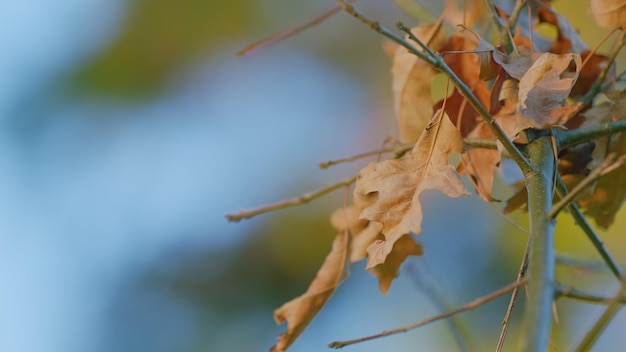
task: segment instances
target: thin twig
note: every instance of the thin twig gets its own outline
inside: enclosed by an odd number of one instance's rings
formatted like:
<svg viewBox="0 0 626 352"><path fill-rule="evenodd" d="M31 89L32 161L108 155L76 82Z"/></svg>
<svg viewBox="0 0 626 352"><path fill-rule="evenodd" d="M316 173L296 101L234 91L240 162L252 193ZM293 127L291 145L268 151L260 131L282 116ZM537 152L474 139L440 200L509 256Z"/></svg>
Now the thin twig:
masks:
<svg viewBox="0 0 626 352"><path fill-rule="evenodd" d="M311 18L302 23L283 29L253 43L248 45L236 53L239 56L243 56L263 47L266 47L291 37L311 27L319 24L341 10L339 6L335 5L315 15ZM351 3L357 0L346 0Z"/></svg>
<svg viewBox="0 0 626 352"><path fill-rule="evenodd" d="M386 148L378 150L363 153L359 154L349 157L332 160L325 162L318 163L318 167L322 169L326 169L330 167L341 163L345 163L352 162L356 160L371 156L394 152L395 152L397 148L392 147Z"/></svg>
<svg viewBox="0 0 626 352"><path fill-rule="evenodd" d="M623 271L612 257L605 247L603 242L597 233L591 226L582 212L576 203L570 203L567 208L575 221L581 228L592 243L593 245L614 275L619 279L623 276ZM556 185L557 194L562 198L566 197L569 192L560 175L557 172Z"/></svg>
<svg viewBox="0 0 626 352"><path fill-rule="evenodd" d="M554 205L548 216L552 218L556 217L560 211L573 202L576 197L587 187L598 179L622 166L626 160L626 155L623 155L615 161L616 155L614 154L609 154L601 164L592 171L569 192L565 197L561 198L559 202Z"/></svg>
<svg viewBox="0 0 626 352"><path fill-rule="evenodd" d="M556 263L562 265L571 267L578 268L590 271L604 271L608 270L606 263L602 261L581 259L567 254L557 252L556 259Z"/></svg>
<svg viewBox="0 0 626 352"><path fill-rule="evenodd" d="M561 286L557 288L557 297L564 297L585 302L596 304L611 304L614 298L610 297L600 296L590 293L582 291L572 287ZM619 300L619 304L626 304L626 296L622 296Z"/></svg>
<svg viewBox="0 0 626 352"><path fill-rule="evenodd" d="M260 207L252 210L242 211L236 214L227 214L226 217L230 222L238 222L244 219L248 219L261 214L277 210L304 204L346 186L350 185L356 181L356 176L354 176L343 180L334 184L329 185L314 191L302 195L298 197L286 200L276 203Z"/></svg>
<svg viewBox="0 0 626 352"><path fill-rule="evenodd" d="M451 310L445 313L434 316L416 323L411 324L391 330L384 331L378 334L351 340L330 342L329 347L338 349L350 345L375 339L395 334L409 331L436 321L441 320L462 312L472 310L490 301L495 299L524 284L527 280L523 280L514 282L491 293L482 297L475 299L467 304Z"/></svg>
<svg viewBox="0 0 626 352"><path fill-rule="evenodd" d="M519 287L516 287L513 291L504 317L502 323L502 328L497 345L496 352L500 352L502 349L509 325L510 320L513 310L519 291ZM526 271L528 264L530 249L530 241L528 241L526 247L524 255L518 272L517 281L521 281L525 276Z"/></svg>
<svg viewBox="0 0 626 352"><path fill-rule="evenodd" d="M622 277L621 284L619 289L615 296L611 300L603 313L590 330L589 329L580 344L573 350L576 352L581 352L589 350L620 308L620 304L626 294L626 277Z"/></svg>
<svg viewBox="0 0 626 352"><path fill-rule="evenodd" d="M445 299L445 296L433 281L426 261L420 261L419 263L413 262L406 268L412 273L411 277L416 287L424 293L437 308L441 312L450 311L451 307ZM471 346L467 331L464 327L458 316L454 315L447 320L450 330L456 341L460 351L467 352L473 350Z"/></svg>
<svg viewBox="0 0 626 352"><path fill-rule="evenodd" d="M528 0L517 0L514 8L509 18L509 22L508 27L509 33L513 33L515 32L515 28L517 25L518 20L522 10L526 7L527 1Z"/></svg>

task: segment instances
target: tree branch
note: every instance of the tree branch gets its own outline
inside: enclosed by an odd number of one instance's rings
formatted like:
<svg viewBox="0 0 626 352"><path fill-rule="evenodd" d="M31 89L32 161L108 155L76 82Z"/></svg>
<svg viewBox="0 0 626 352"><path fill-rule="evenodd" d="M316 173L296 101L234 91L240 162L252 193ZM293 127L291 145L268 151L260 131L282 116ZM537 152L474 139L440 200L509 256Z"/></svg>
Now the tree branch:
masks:
<svg viewBox="0 0 626 352"><path fill-rule="evenodd" d="M612 257L605 247L603 242L599 236L591 226L582 212L576 203L570 203L567 208L575 221L581 228L584 232L614 275L620 280L623 275L622 269ZM557 174L556 183L556 190L558 195L562 198L566 197L569 192L560 175Z"/></svg>
<svg viewBox="0 0 626 352"><path fill-rule="evenodd" d="M626 277L623 277L620 288L614 297L610 301L604 312L584 337L580 344L575 348L574 352L579 352L588 351L597 339L620 308L620 304L626 293Z"/></svg>
<svg viewBox="0 0 626 352"><path fill-rule="evenodd" d="M554 232L555 226L555 221L547 216L552 206L552 187L556 162L552 148L551 137L544 136L536 139L527 145L527 150L531 162L536 166L536 170L525 175L526 186L528 191L528 203L531 227L530 246L530 256L528 268L528 296L529 303L526 307L525 314L526 333L523 343L522 351L531 351L535 352L546 351L549 341L552 322L551 308L554 296L555 266Z"/></svg>
<svg viewBox="0 0 626 352"><path fill-rule="evenodd" d="M609 136L616 133L626 131L626 120L621 120L598 125L594 125L587 127L569 130L552 129L557 143L558 150L562 150L568 147L593 140L603 137Z"/></svg>
<svg viewBox="0 0 626 352"><path fill-rule="evenodd" d="M599 296L594 294L582 291L572 287L560 286L557 289L557 297L563 297L578 300L585 302L597 304L611 304L614 298L608 297ZM619 300L619 304L626 304L626 296L622 296Z"/></svg>

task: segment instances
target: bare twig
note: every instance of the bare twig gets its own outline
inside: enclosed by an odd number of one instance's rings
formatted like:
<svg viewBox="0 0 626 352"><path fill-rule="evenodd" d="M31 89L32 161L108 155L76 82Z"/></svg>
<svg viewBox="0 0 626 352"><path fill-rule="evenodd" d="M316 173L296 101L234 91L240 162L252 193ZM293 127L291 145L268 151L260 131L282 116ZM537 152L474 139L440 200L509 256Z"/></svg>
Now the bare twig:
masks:
<svg viewBox="0 0 626 352"><path fill-rule="evenodd" d="M413 262L406 268L411 274L414 283L417 288L424 293L437 308L441 313L452 309L446 300L444 295L433 281L431 275L428 274L432 272L427 265L426 261L420 261L419 263ZM464 327L458 316L454 315L447 320L450 330L456 341L460 351L466 352L474 349L471 346L467 331Z"/></svg>
<svg viewBox="0 0 626 352"><path fill-rule="evenodd" d="M599 296L594 294L582 291L572 287L561 286L557 288L557 296L562 297L568 298L585 302L596 304L611 304L614 298L610 297ZM626 296L622 296L619 300L619 304L626 304Z"/></svg>
<svg viewBox="0 0 626 352"><path fill-rule="evenodd" d="M322 162L318 164L319 168L326 169L330 167L341 163L345 163L352 162L356 160L371 156L379 155L384 153L388 153L395 152L397 148L392 147L386 148L378 150L363 153L349 157L332 160L326 162Z"/></svg>
<svg viewBox="0 0 626 352"><path fill-rule="evenodd" d="M589 271L605 271L609 269L605 262L596 260L590 260L582 259L566 254L557 252L556 261L557 264L578 268Z"/></svg>
<svg viewBox="0 0 626 352"><path fill-rule="evenodd" d="M351 340L330 342L329 347L334 348L342 348L346 346L358 343L380 338L394 334L406 332L428 324L451 316L462 312L472 310L507 293L508 292L524 284L526 280L514 282L491 293L482 297L475 299L467 304L451 310L445 313L434 316L416 323L415 323L391 330L384 331L378 334Z"/></svg>
<svg viewBox="0 0 626 352"><path fill-rule="evenodd" d="M513 310L519 291L519 287L515 287L513 291L504 317L502 323L502 328L497 345L496 352L500 352L502 349L509 325L510 318L512 314ZM526 247L524 255L518 272L517 281L521 281L525 276L526 270L528 265L530 246L530 241L528 241Z"/></svg>
<svg viewBox="0 0 626 352"><path fill-rule="evenodd" d="M334 184L326 186L317 190L307 193L295 198L264 206L248 211L241 211L236 214L227 214L226 216L229 221L233 222L237 222L242 220L251 218L258 215L276 210L283 209L307 203L315 199L325 195L343 187L350 185L356 181L356 176L348 178Z"/></svg>
<svg viewBox="0 0 626 352"><path fill-rule="evenodd" d="M508 29L509 33L515 33L515 28L517 25L518 20L522 10L526 7L528 1L524 0L517 0L514 8L509 18L509 20Z"/></svg>
<svg viewBox="0 0 626 352"><path fill-rule="evenodd" d="M293 36L311 27L319 24L341 10L340 6L335 5L315 15L311 18L302 23L283 29L268 36L260 40L248 45L236 53L239 57L248 54L254 50L269 46ZM346 0L351 3L357 0Z"/></svg>
<svg viewBox="0 0 626 352"><path fill-rule="evenodd" d="M616 277L621 280L622 275L622 270L605 247L603 242L597 233L591 226L582 212L576 203L570 203L567 208L575 221L581 228L592 243L594 247L598 252L609 268ZM566 197L569 192L560 175L557 172L556 185L557 194L562 198Z"/></svg>
<svg viewBox="0 0 626 352"><path fill-rule="evenodd" d="M590 330L589 329L580 344L573 350L576 352L588 351L598 338L620 308L620 304L626 294L626 277L623 277L621 283L619 290L611 300L603 313Z"/></svg>
<svg viewBox="0 0 626 352"><path fill-rule="evenodd" d="M602 163L580 182L564 197L556 204L553 207L549 214L549 217L553 218L557 216L559 212L574 201L575 197L579 195L583 190L598 179L622 166L626 160L626 155L623 155L616 160L616 154L609 154Z"/></svg>

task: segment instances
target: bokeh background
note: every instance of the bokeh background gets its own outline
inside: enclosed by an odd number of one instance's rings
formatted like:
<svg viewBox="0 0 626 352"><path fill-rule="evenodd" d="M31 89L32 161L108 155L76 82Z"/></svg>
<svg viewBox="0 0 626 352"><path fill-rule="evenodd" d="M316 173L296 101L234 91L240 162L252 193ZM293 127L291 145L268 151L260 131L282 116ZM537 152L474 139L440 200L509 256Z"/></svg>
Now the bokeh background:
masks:
<svg viewBox="0 0 626 352"><path fill-rule="evenodd" d="M275 31L297 24L332 5L334 1L248 0L90 0L20 1L0 4L0 334L0 350L22 352L145 351L266 351L285 327L275 325L271 312L284 302L304 292L330 246L334 234L327 217L344 202L342 191L310 204L234 224L227 223L224 214L297 195L356 173L370 159L319 171L316 163L380 148L386 137L395 135L390 90L389 61L381 48L381 38L343 12L291 39L244 57L235 57L237 50ZM489 292L514 280L525 245L525 236L475 196L452 200L427 192L423 235L419 236L427 254L409 261L386 297L378 292L376 279L363 270L364 263L354 264L350 277L293 347L292 351L321 351L332 340L355 338L419 320ZM449 351L459 349L448 324L443 321L412 332L350 347L349 351ZM494 349L507 297L457 317L474 350ZM600 307L561 302L554 343L566 350L600 313ZM568 216L559 218L559 251L587 259L598 259ZM612 293L617 283L606 273L559 267L559 277L598 292ZM592 47L602 36L587 13L587 0L568 8L566 0L555 4L570 14ZM414 24L389 0L362 0L360 8L391 26L398 18ZM611 231L602 233L608 247L625 264L624 221L620 220ZM626 321L622 313L600 339L596 350L607 351L624 342L620 329ZM520 299L506 349L516 350L516 328L523 303ZM524 224L525 215L517 214L514 218Z"/></svg>

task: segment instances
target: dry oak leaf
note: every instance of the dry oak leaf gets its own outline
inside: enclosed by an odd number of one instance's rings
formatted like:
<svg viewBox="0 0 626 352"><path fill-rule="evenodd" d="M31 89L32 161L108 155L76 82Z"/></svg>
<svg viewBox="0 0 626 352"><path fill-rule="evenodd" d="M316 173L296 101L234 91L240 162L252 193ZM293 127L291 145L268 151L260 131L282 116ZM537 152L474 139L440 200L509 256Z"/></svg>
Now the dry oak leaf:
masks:
<svg viewBox="0 0 626 352"><path fill-rule="evenodd" d="M394 101L394 107L397 119L399 140L404 143L412 143L416 141L426 126L433 113L433 100L431 94L431 88L432 82L437 72L425 62L401 46L398 46L393 57L392 68L392 89ZM429 45L432 50L437 51L445 44L446 38L441 26L420 26L412 29L413 34L418 38Z"/></svg>
<svg viewBox="0 0 626 352"><path fill-rule="evenodd" d="M362 210L354 205L349 206L340 208L335 210L331 216L331 223L336 230L341 231L348 229L351 237L350 246L350 262L356 262L367 257L367 247L380 237L382 224L369 221L363 219L359 219L359 215Z"/></svg>
<svg viewBox="0 0 626 352"><path fill-rule="evenodd" d="M480 37L468 30L461 28L450 37L448 41L441 49L444 61L451 68L461 81L471 88L472 92L484 106L489 106L491 99L491 91L488 82L481 79L481 56L474 51L482 49L480 46ZM470 131L474 129L479 119L479 114L466 100L455 87L451 95L435 104L435 110L444 106L444 99L446 112L454 124L459 126L462 136L466 136Z"/></svg>
<svg viewBox="0 0 626 352"><path fill-rule="evenodd" d="M540 128L561 124L564 117L575 107L566 105L566 101L577 78L582 65L580 55L571 53L560 55L544 53L536 60L520 80L519 87L519 98L518 109L521 115L530 119ZM571 63L575 63L575 72L570 69Z"/></svg>
<svg viewBox="0 0 626 352"><path fill-rule="evenodd" d="M579 54L588 49L587 45L583 41L575 27L571 24L567 18L557 12L550 6L539 6L537 13L537 17L540 23L547 23L555 26L557 33L557 37L554 41L542 40L540 36L535 32L534 38L535 48L541 52L549 52L557 54L563 54L571 52Z"/></svg>
<svg viewBox="0 0 626 352"><path fill-rule="evenodd" d="M464 152L461 157L461 161L457 169L460 175L467 174L472 182L476 191L481 198L487 201L493 201L492 189L494 178L494 174L501 160L501 154L500 150L481 148L473 148ZM482 122L467 136L471 138L484 138L493 139L494 137L489 127L486 123Z"/></svg>
<svg viewBox="0 0 626 352"><path fill-rule="evenodd" d="M596 185L592 196L580 201L580 205L586 207L585 213L589 216L594 218L599 226L607 228L614 222L616 214L621 207L626 196L626 166L621 166L616 170L606 175L599 180ZM623 120L626 115L626 91L621 92L613 92L607 96L612 100L610 104L602 104L597 108L589 110L586 115L590 124L591 120L599 122ZM622 132L617 134L611 135L610 138L603 138L597 141L596 149L594 151L594 165L600 158L604 158L604 153L596 153L603 151L607 153L614 153L617 155L622 155L626 154L626 134ZM610 105L610 109L606 108Z"/></svg>
<svg viewBox="0 0 626 352"><path fill-rule="evenodd" d="M626 0L591 0L590 9L592 15L599 26L611 28L626 27Z"/></svg>
<svg viewBox="0 0 626 352"><path fill-rule="evenodd" d="M354 194L354 203L363 208L360 218L381 223L385 239L374 243L368 249L369 256L367 268L371 268L384 263L393 249L394 245L403 235L411 233L420 234L423 216L422 207L419 197L423 191L435 189L451 197L458 197L468 193L453 166L448 164L448 158L453 153L460 153L463 148L463 141L458 131L444 112L439 109L423 133L411 152L406 154L403 158L371 163L361 171L356 183Z"/></svg>
<svg viewBox="0 0 626 352"><path fill-rule="evenodd" d="M281 352L286 350L297 338L304 330L334 292L336 288L349 274L349 263L348 259L349 237L348 231L343 231L335 237L331 251L327 256L319 271L307 290L304 294L284 304L273 312L277 324L282 324L286 319L287 323L287 331L279 336L279 341L271 348L270 352Z"/></svg>
<svg viewBox="0 0 626 352"><path fill-rule="evenodd" d="M411 235L407 234L400 237L395 243L392 251L386 258L385 262L370 269L370 272L376 276L379 280L379 288L383 295L387 293L393 280L397 277L399 268L408 256L418 256L423 254L423 247L412 238Z"/></svg>

